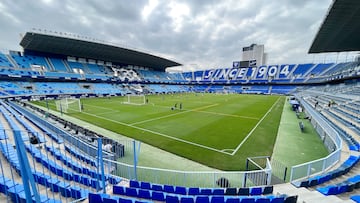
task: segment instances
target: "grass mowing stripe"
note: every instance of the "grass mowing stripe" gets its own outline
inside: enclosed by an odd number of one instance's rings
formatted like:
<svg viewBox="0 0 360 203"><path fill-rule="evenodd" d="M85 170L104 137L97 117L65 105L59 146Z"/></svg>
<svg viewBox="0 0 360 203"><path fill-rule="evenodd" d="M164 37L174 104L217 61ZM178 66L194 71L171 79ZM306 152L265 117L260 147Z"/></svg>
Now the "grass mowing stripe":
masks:
<svg viewBox="0 0 360 203"><path fill-rule="evenodd" d="M256 129L265 118L271 111L276 104L277 104L280 99L280 96L275 103L274 101L274 103L271 107L264 115L254 127L242 141L231 154L233 156L246 141L250 136Z"/></svg>
<svg viewBox="0 0 360 203"><path fill-rule="evenodd" d="M161 119L170 117L185 113L196 111L198 109L199 109L199 110L208 108L219 105L220 104L214 104L210 105L191 110L192 109L183 111L176 113L167 115L159 117L154 117L156 118L149 119L142 121L137 122L129 124L129 125L133 126L134 125L148 122Z"/></svg>
<svg viewBox="0 0 360 203"><path fill-rule="evenodd" d="M230 153L224 152L220 150L196 143L195 143L188 141L175 137L170 136L162 133L153 131L148 129L135 126L118 121L117 121L100 116L94 114L83 112L82 113L105 120L120 124L125 126L152 133L153 134L159 135L164 137L178 141L183 142L187 144L194 145L198 147L204 148L210 150L221 153L225 154L230 155Z"/></svg>

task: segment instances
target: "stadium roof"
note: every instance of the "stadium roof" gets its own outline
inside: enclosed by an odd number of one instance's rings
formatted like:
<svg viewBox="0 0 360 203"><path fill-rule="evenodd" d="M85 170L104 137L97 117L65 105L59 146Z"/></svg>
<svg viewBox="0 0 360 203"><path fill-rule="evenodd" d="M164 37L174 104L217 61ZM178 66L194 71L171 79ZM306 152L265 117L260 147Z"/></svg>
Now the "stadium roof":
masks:
<svg viewBox="0 0 360 203"><path fill-rule="evenodd" d="M327 15L318 32L310 48L309 53L335 52L350 51L360 51L360 0L334 0L329 10Z"/></svg>
<svg viewBox="0 0 360 203"><path fill-rule="evenodd" d="M24 50L61 55L99 60L116 63L135 65L152 68L156 70L164 71L166 67L180 66L181 64L161 57L138 51L106 44L65 37L46 34L31 32L27 32L23 37L20 43Z"/></svg>

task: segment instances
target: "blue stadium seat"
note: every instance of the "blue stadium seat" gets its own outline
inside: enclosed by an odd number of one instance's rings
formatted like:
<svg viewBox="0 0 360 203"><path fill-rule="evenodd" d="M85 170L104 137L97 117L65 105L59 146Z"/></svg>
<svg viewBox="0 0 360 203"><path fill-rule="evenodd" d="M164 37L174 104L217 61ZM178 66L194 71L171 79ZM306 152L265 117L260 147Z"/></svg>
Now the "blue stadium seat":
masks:
<svg viewBox="0 0 360 203"><path fill-rule="evenodd" d="M151 187L152 190L157 191L163 191L163 186L158 184L152 184Z"/></svg>
<svg viewBox="0 0 360 203"><path fill-rule="evenodd" d="M168 203L179 203L179 197L175 195L166 195L166 199L165 202Z"/></svg>
<svg viewBox="0 0 360 203"><path fill-rule="evenodd" d="M132 199L120 198L119 199L119 203L133 203Z"/></svg>
<svg viewBox="0 0 360 203"><path fill-rule="evenodd" d="M237 188L226 188L225 195L237 195Z"/></svg>
<svg viewBox="0 0 360 203"><path fill-rule="evenodd" d="M285 197L274 197L273 199L272 197L271 203L284 203L285 199Z"/></svg>
<svg viewBox="0 0 360 203"><path fill-rule="evenodd" d="M103 198L101 194L99 194L89 193L88 196L89 203L103 203L103 199L101 198Z"/></svg>
<svg viewBox="0 0 360 203"><path fill-rule="evenodd" d="M212 195L213 193L212 194L212 189L201 188L200 191L200 195Z"/></svg>
<svg viewBox="0 0 360 203"><path fill-rule="evenodd" d="M360 195L353 195L349 198L352 200L356 202L356 203L360 203Z"/></svg>
<svg viewBox="0 0 360 203"><path fill-rule="evenodd" d="M269 186L265 186L262 193L263 195L272 194L273 192L273 185Z"/></svg>
<svg viewBox="0 0 360 203"><path fill-rule="evenodd" d="M122 186L118 186L114 185L113 188L113 194L125 195L125 188Z"/></svg>
<svg viewBox="0 0 360 203"><path fill-rule="evenodd" d="M145 199L151 199L151 195L149 190L141 189L138 190L138 195L136 195L140 198Z"/></svg>
<svg viewBox="0 0 360 203"><path fill-rule="evenodd" d="M175 191L174 186L170 185L164 185L163 187L163 191L169 193L174 193Z"/></svg>
<svg viewBox="0 0 360 203"><path fill-rule="evenodd" d="M120 197L115 196L111 196L109 197L103 197L103 203L118 203L120 198Z"/></svg>
<svg viewBox="0 0 360 203"><path fill-rule="evenodd" d="M239 188L238 195L245 196L251 195L250 194L250 189L248 188Z"/></svg>
<svg viewBox="0 0 360 203"><path fill-rule="evenodd" d="M145 189L151 189L151 184L148 182L141 182L140 184L140 188Z"/></svg>
<svg viewBox="0 0 360 203"><path fill-rule="evenodd" d="M187 193L187 191L185 187L177 186L175 188L175 194L177 194L186 195Z"/></svg>
<svg viewBox="0 0 360 203"><path fill-rule="evenodd" d="M159 201L165 201L164 193L159 191L153 191L152 194L152 198L151 196L152 200Z"/></svg>
<svg viewBox="0 0 360 203"><path fill-rule="evenodd" d="M260 187L253 187L255 188L251 188L250 191L250 195L261 195L262 193L262 188Z"/></svg>
<svg viewBox="0 0 360 203"><path fill-rule="evenodd" d="M271 199L266 197L261 197L256 199L256 203L270 203L271 201Z"/></svg>
<svg viewBox="0 0 360 203"><path fill-rule="evenodd" d="M224 196L212 196L211 199L211 203L224 203L225 201L225 200Z"/></svg>
<svg viewBox="0 0 360 203"><path fill-rule="evenodd" d="M195 201L197 203L210 203L210 199L209 196L196 196Z"/></svg>
<svg viewBox="0 0 360 203"><path fill-rule="evenodd" d="M191 187L189 188L188 189L188 195L199 195L200 193L200 189L199 188Z"/></svg>
<svg viewBox="0 0 360 203"><path fill-rule="evenodd" d="M212 192L212 195L224 195L225 194L225 190L222 188L214 188Z"/></svg>
<svg viewBox="0 0 360 203"><path fill-rule="evenodd" d="M231 197L230 197L226 199L225 203L240 203L240 200L239 198ZM255 201L253 202L247 201L248 198L243 198L241 202L244 203L255 203ZM251 199L249 198L249 200L255 200L251 198Z"/></svg>
<svg viewBox="0 0 360 203"><path fill-rule="evenodd" d="M71 197L71 191L70 184L68 183L63 182L59 182L58 185L60 192L63 195L61 196L67 197Z"/></svg>
<svg viewBox="0 0 360 203"><path fill-rule="evenodd" d="M138 192L136 188L132 188L126 187L125 190L125 195L131 197L137 197L138 196Z"/></svg>
<svg viewBox="0 0 360 203"><path fill-rule="evenodd" d="M337 195L338 193L338 187L335 185L327 185L329 186L321 187L317 188L316 190L323 194L327 196L328 195Z"/></svg>
<svg viewBox="0 0 360 203"><path fill-rule="evenodd" d="M130 180L130 184L129 182L130 186L131 187L140 188L140 184L139 181L134 180Z"/></svg>
<svg viewBox="0 0 360 203"><path fill-rule="evenodd" d="M181 197L180 199L180 203L194 203L195 201L193 197Z"/></svg>

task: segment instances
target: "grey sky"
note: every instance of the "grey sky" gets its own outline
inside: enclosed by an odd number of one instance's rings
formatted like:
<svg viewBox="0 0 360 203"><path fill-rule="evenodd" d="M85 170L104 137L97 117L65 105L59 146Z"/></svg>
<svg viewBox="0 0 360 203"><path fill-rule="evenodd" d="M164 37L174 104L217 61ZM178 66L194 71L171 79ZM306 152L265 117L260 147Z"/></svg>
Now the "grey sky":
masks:
<svg viewBox="0 0 360 203"><path fill-rule="evenodd" d="M165 56L184 64L196 64L201 67L231 67L232 61L241 60L241 47L255 43L265 45L265 49L269 56L269 63L297 63L310 59L306 54L315 35L330 5L331 0L278 0L274 1L264 0L197 0L190 1L178 0L59 0L1 0L0 5L0 49L6 49L19 50L20 34L34 28L73 33L145 50Z"/></svg>

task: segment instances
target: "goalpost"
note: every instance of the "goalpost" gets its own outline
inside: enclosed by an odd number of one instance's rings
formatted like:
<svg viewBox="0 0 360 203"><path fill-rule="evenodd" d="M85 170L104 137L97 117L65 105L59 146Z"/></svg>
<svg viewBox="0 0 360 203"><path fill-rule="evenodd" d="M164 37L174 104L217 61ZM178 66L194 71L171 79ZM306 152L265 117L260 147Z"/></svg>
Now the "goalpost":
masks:
<svg viewBox="0 0 360 203"><path fill-rule="evenodd" d="M138 105L144 105L146 104L146 100L145 95L137 95L129 94L129 96L128 94L126 98L125 96L125 99L123 103L125 104Z"/></svg>
<svg viewBox="0 0 360 203"><path fill-rule="evenodd" d="M57 100L55 101L56 107L57 110L65 113L69 113L82 112L82 109L80 99L74 98L62 98L64 99Z"/></svg>

